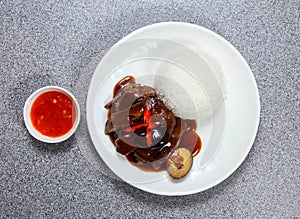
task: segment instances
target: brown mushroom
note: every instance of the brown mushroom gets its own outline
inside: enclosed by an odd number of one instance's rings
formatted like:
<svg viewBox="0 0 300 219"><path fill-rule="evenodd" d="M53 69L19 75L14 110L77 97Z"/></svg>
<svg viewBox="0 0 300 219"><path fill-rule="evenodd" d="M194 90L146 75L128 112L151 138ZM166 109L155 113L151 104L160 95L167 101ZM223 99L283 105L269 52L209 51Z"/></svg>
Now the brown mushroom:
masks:
<svg viewBox="0 0 300 219"><path fill-rule="evenodd" d="M179 179L182 178L187 175L187 174L190 170L192 166L193 162L192 154L191 153L188 149L184 148L179 148L175 150L174 151L170 156L167 161L167 170L170 176L175 179Z"/></svg>

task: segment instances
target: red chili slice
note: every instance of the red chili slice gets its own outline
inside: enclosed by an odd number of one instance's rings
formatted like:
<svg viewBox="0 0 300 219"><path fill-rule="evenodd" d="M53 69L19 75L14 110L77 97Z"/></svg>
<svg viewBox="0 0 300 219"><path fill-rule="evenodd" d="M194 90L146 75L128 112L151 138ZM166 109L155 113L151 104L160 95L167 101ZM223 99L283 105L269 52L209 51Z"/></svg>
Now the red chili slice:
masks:
<svg viewBox="0 0 300 219"><path fill-rule="evenodd" d="M149 108L146 108L145 107L143 117L144 115L144 122L146 123L136 125L134 126L125 128L123 131L126 132L134 131L139 128L143 127L147 127L146 137L147 139L147 143L148 147L150 147L152 143L152 129L155 128L156 128L156 126L155 122L152 122L150 121L151 117L151 113Z"/></svg>
<svg viewBox="0 0 300 219"><path fill-rule="evenodd" d="M149 123L151 117L151 113L149 108L145 108L144 113L144 119L145 123Z"/></svg>
<svg viewBox="0 0 300 219"><path fill-rule="evenodd" d="M125 128L123 131L126 132L134 131L139 128L143 127L147 127L149 125L146 123L142 123L144 124L139 124L134 126Z"/></svg>

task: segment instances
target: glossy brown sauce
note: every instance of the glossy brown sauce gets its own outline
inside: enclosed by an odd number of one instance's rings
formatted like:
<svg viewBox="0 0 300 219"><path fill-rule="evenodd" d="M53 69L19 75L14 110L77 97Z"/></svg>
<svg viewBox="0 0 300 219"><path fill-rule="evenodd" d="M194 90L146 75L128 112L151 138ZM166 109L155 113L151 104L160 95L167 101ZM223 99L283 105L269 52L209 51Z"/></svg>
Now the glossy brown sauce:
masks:
<svg viewBox="0 0 300 219"><path fill-rule="evenodd" d="M118 82L115 86L113 92L113 97L115 97L118 91L123 87L130 83L135 83L135 78L132 76L127 76L125 77Z"/></svg>
<svg viewBox="0 0 300 219"><path fill-rule="evenodd" d="M201 149L202 145L201 139L196 132L197 124L195 120L188 119L184 119L175 116L171 110L166 107L162 100L157 97L155 89L147 86L136 85L134 76L126 76L115 85L113 92L113 99L104 106L108 109L107 120L105 127L105 134L109 135L111 141L115 146L117 152L125 156L130 163L135 166L144 171L160 171L166 169L166 160L172 151L179 147L187 148L191 152L193 157L197 155Z"/></svg>

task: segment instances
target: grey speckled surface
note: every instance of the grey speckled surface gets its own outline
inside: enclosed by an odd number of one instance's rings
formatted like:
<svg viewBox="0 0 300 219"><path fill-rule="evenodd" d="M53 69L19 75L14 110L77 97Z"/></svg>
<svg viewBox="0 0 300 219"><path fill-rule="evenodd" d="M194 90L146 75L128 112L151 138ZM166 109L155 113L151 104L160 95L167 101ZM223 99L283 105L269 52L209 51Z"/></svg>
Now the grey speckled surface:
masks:
<svg viewBox="0 0 300 219"><path fill-rule="evenodd" d="M237 0L199 1L158 1L154 0L132 1L128 0L86 1L0 1L0 74L2 103L0 107L0 218L34 218L121 217L224 218L291 218L300 216L300 179L299 168L300 164L299 125L300 96L299 92L300 56L299 1L241 1ZM85 96L88 88L81 83L88 85L91 75L83 75L87 66L96 57L102 57L104 52L125 35L140 27L160 21L181 21L193 23L209 28L224 37L238 49L248 62L257 81L261 99L261 120L257 137L248 157L233 175L217 186L207 191L193 195L181 197L166 197L153 195L136 189L124 183L106 176L89 162L80 146L80 131L64 143L52 146L38 142L29 135L23 123L22 110L26 98L39 87L50 84L63 86L78 96ZM84 109L84 101L80 105Z"/></svg>

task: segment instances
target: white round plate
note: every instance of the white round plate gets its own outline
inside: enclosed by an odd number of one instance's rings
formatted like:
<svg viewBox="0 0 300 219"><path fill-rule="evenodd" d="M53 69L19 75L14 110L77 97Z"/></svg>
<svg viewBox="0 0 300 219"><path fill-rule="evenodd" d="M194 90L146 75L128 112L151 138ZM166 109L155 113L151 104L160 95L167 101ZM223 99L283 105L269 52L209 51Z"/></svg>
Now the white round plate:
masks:
<svg viewBox="0 0 300 219"><path fill-rule="evenodd" d="M161 195L185 195L200 192L210 188L221 182L233 173L241 164L250 150L255 138L259 123L260 105L258 91L254 77L247 63L238 51L226 40L210 30L193 24L174 22L167 22L150 25L137 30L128 35L117 43L103 58L97 68L91 81L87 99L87 121L90 134L95 147L102 159L115 174L128 183L142 190ZM126 59L126 46L130 46L130 41L148 39L149 45L147 52L156 46L161 47L160 43L177 42L176 47L181 48L181 46L190 48L192 52L189 58L193 58L193 52L200 53L204 50L220 64L226 84L226 99L221 105L212 118L200 123L198 132L203 142L203 148L195 158L192 170L183 180L175 181L170 178L166 172L144 172L131 165L124 157L118 154L109 139L104 133L105 122L107 113L103 106L112 98L112 91L116 82L126 75L133 75L143 84L151 80L151 71L155 71L156 62L162 62L164 54L155 54L154 57L161 56L159 60L146 58L141 53L134 53L131 59ZM217 139L215 145L207 148L208 142L212 144ZM131 50L140 49L145 50L145 47L138 47ZM174 67L181 68L185 64ZM216 129L220 124L221 130ZM122 65L123 59L127 63Z"/></svg>

